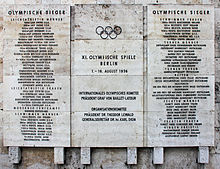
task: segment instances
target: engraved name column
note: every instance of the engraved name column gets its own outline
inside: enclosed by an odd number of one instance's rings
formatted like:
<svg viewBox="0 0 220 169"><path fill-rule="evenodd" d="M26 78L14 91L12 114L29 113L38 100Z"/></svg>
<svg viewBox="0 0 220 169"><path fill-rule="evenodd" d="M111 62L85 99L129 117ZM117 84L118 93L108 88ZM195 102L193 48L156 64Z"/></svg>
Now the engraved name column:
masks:
<svg viewBox="0 0 220 169"><path fill-rule="evenodd" d="M200 5L150 5L148 12L148 88L148 146L208 146L213 145L214 139L214 10L212 6L208 5L198 6Z"/></svg>
<svg viewBox="0 0 220 169"><path fill-rule="evenodd" d="M70 34L69 25L69 7L52 5L46 6L40 6L20 5L18 6L9 6L5 10L5 24L4 59L4 119L5 123L4 138L4 146L70 146L70 57L70 47L69 40Z"/></svg>

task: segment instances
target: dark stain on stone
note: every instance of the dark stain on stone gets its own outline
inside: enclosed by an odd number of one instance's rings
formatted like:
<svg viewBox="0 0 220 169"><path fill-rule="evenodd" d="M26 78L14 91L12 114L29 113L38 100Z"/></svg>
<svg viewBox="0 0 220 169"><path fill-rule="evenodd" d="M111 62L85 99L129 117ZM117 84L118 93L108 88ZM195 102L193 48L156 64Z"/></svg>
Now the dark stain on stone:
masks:
<svg viewBox="0 0 220 169"><path fill-rule="evenodd" d="M106 20L110 20L110 18L106 16L104 19L104 20L108 21Z"/></svg>
<svg viewBox="0 0 220 169"><path fill-rule="evenodd" d="M122 31L122 30L119 26L115 25L114 24L114 29L116 33L116 34L120 34Z"/></svg>
<svg viewBox="0 0 220 169"><path fill-rule="evenodd" d="M106 8L105 9L110 7L112 5L102 5L102 8Z"/></svg>

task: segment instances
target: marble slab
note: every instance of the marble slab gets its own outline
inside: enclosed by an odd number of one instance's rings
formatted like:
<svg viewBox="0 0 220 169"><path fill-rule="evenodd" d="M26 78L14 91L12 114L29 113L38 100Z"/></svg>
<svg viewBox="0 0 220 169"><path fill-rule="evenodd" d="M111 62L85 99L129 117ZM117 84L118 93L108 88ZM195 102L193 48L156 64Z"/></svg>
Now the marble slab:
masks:
<svg viewBox="0 0 220 169"><path fill-rule="evenodd" d="M74 30L74 40L82 39L87 40L85 39L94 40L99 40L106 37L106 40L110 40L113 38L116 40L139 40L143 39L143 5L113 5L104 5L75 5L75 9L74 22L75 26L72 28L70 28ZM107 36L113 29L114 31L111 36ZM104 34L100 34L103 30ZM108 31L106 34L104 30Z"/></svg>
<svg viewBox="0 0 220 169"><path fill-rule="evenodd" d="M66 38L70 36L70 9L69 5L34 5L28 4L30 5L9 5L5 8L4 9L4 20L5 30L4 39L15 39L17 40L21 34L18 33L23 33L23 36L33 36L31 37L25 37L28 38L32 38L32 40L35 38L43 38L41 37L35 37L40 35L36 33L45 33L44 35L50 36L53 35L55 40L66 40ZM41 31L44 29L41 27L44 27L45 32ZM25 26L24 24L25 21ZM50 33L55 33L53 34ZM42 37L45 38L47 37Z"/></svg>
<svg viewBox="0 0 220 169"><path fill-rule="evenodd" d="M70 147L70 122L69 120L70 116L70 112L60 112L38 113L11 111L5 111L3 119L4 119L4 125L3 130L4 132L3 139L4 146L40 147L55 147L59 145L61 147Z"/></svg>
<svg viewBox="0 0 220 169"><path fill-rule="evenodd" d="M148 53L147 57L148 61L147 98L147 118L146 126L147 146L153 147L162 146L160 147L191 146L212 146L214 143L214 112L215 108L214 103L215 99L214 92L215 77L214 58L214 11L213 6L209 5L149 5L148 10L148 21L147 25L148 35Z"/></svg>
<svg viewBox="0 0 220 169"><path fill-rule="evenodd" d="M182 147L205 146L214 146L214 111L197 111L196 115L196 119L186 120L167 120L167 116L166 118L167 113L165 112L153 111L146 113L148 114L147 119L148 128L147 141L147 145L150 147Z"/></svg>
<svg viewBox="0 0 220 169"><path fill-rule="evenodd" d="M214 84L215 86L214 80L215 82L214 76L207 76L203 75L203 76L180 77L164 76L148 76L148 111L163 111L165 110L178 112L203 110L210 111L214 111L215 101L214 91L215 89Z"/></svg>
<svg viewBox="0 0 220 169"><path fill-rule="evenodd" d="M143 121L143 112L105 112L101 112L76 112L72 113L72 146L77 147L143 147L143 123L140 122Z"/></svg>
<svg viewBox="0 0 220 169"><path fill-rule="evenodd" d="M154 40L150 40L148 43L148 73L150 76L155 75L159 75L174 76L174 74L181 76L181 75L186 74L189 76L206 75L213 75L213 77L215 73L215 69L214 48L214 40L207 40L185 41L174 41Z"/></svg>
<svg viewBox="0 0 220 169"><path fill-rule="evenodd" d="M73 19L71 28L72 32L71 35L72 39L71 46L71 69L72 103L71 101L72 113L72 147L139 147L143 146L143 110L144 100L143 91L144 76L143 23L143 5L118 5L100 4L98 5L75 5L73 14L72 15Z"/></svg>
<svg viewBox="0 0 220 169"><path fill-rule="evenodd" d="M143 76L110 76L112 77L104 76L73 76L72 79L72 86L74 86L72 89L72 112L86 112L102 110L112 112L115 108L119 111L128 112L135 111L139 112L143 111Z"/></svg>
<svg viewBox="0 0 220 169"><path fill-rule="evenodd" d="M136 40L132 41L128 40L118 40L114 41L106 40L77 40L72 43L72 50L72 65L72 73L75 75L92 75L90 76L98 75L105 76L126 75L143 75L143 40Z"/></svg>
<svg viewBox="0 0 220 169"><path fill-rule="evenodd" d="M47 147L66 147L70 146L70 7L66 5L10 5L4 9L4 18L5 24L4 35L4 56L3 60L4 78L4 93L3 104L5 124L4 135L4 146L24 146Z"/></svg>
<svg viewBox="0 0 220 169"><path fill-rule="evenodd" d="M4 76L18 76L22 73L32 72L31 76L38 75L38 76L42 75L63 76L70 76L70 43L68 38L70 37L66 36L66 39L62 41L58 40L57 39L56 44L58 44L58 46L34 47L26 46L28 47L18 47L18 41L16 40L8 39L4 40L4 67L3 65L4 71ZM28 54L25 58L23 54ZM24 72L23 68L27 70ZM46 54L48 53L52 54L50 55ZM45 69L47 70L49 71L45 71ZM23 72L20 71L23 70Z"/></svg>
<svg viewBox="0 0 220 169"><path fill-rule="evenodd" d="M20 83L23 82L28 82L28 80L23 80L17 76L4 76L4 81L3 86L4 92L3 99L4 105L3 103L4 110L9 111L15 110L19 111L26 110L31 110L33 109L37 111L38 110L47 110L50 112L58 112L63 111L65 112L70 111L70 77L68 76L56 76L52 78L49 78L45 79L44 83L48 83L44 86L24 86ZM53 81L55 83L49 83L49 82ZM43 109L41 108L44 107Z"/></svg>
<svg viewBox="0 0 220 169"><path fill-rule="evenodd" d="M180 39L185 40L189 39L206 40L213 40L214 36L214 7L211 5L148 5L148 40L162 40L173 39L177 40Z"/></svg>

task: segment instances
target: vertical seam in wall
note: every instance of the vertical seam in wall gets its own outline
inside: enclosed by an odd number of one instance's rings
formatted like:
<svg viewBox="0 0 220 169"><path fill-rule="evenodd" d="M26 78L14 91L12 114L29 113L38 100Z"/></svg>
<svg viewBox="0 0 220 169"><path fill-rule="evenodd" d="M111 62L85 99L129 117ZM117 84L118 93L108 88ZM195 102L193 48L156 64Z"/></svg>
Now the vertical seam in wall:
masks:
<svg viewBox="0 0 220 169"><path fill-rule="evenodd" d="M0 69L1 67L0 74L0 83L3 83L3 58L1 56L0 61ZM2 52L3 52L3 51L2 50Z"/></svg>
<svg viewBox="0 0 220 169"><path fill-rule="evenodd" d="M70 13L70 45L69 43L70 47L70 64L69 62L70 66L70 123L69 121L70 125L70 148L72 145L72 47L71 49L72 45L72 17L74 16L73 13L73 11L72 13L74 7L72 6L69 7Z"/></svg>
<svg viewBox="0 0 220 169"><path fill-rule="evenodd" d="M148 7L144 6L143 7L143 95L144 93L143 100L143 146L147 145L146 144L146 137L147 129L145 123L146 125L146 114L147 116L146 107L146 95L147 90L146 89L147 79L146 75L147 77L146 68L147 68L146 63L146 52L145 37L144 38L146 31L146 8Z"/></svg>

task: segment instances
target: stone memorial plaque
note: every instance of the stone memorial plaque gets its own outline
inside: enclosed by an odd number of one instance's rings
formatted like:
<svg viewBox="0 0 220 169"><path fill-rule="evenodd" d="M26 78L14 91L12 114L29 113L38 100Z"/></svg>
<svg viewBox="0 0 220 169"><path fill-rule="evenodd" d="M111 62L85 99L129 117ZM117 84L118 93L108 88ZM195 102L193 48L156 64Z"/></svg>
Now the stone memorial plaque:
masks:
<svg viewBox="0 0 220 169"><path fill-rule="evenodd" d="M151 147L160 146L164 147L175 146L212 146L214 143L214 10L213 6L207 5L150 5L148 9L148 80L147 111L147 145Z"/></svg>
<svg viewBox="0 0 220 169"><path fill-rule="evenodd" d="M72 32L74 38L72 42L72 88L72 146L77 147L139 147L143 146L143 71L143 59L143 9L142 5L76 5L74 18Z"/></svg>
<svg viewBox="0 0 220 169"><path fill-rule="evenodd" d="M135 76L127 76L122 78L121 76L74 76L73 79L73 83L74 89L72 89L73 93L73 99L72 106L74 112L87 111L93 111L101 110L105 108L109 109L114 108L119 109L117 108L122 108L121 112L122 111L126 111L130 112L139 111L137 112L143 111L143 77L141 76L133 77ZM116 88L117 90L113 89ZM89 88L88 86L89 83ZM109 110L112 111L114 110Z"/></svg>
<svg viewBox="0 0 220 169"><path fill-rule="evenodd" d="M67 5L46 5L42 6L38 5L8 5L4 11L5 32L4 41L4 95L4 143L5 146L24 146L47 147L61 146L66 147L70 146L70 41L70 7Z"/></svg>
<svg viewBox="0 0 220 169"><path fill-rule="evenodd" d="M74 55L77 56L72 58L74 65L72 72L77 75L101 75L105 76L122 75L143 75L143 40L137 40L133 41L129 40L116 40L112 43L106 40L77 40L74 44Z"/></svg>
<svg viewBox="0 0 220 169"><path fill-rule="evenodd" d="M95 40L99 40L103 38L106 38L106 40L110 40L113 38L119 40L139 40L143 39L143 5L113 5L107 4L105 5L75 5L74 25L75 23L74 29L72 28L75 40L89 40L87 39ZM105 31L102 35L97 35L102 32L100 31L102 28L106 29L109 33L111 28L115 28L117 36L117 38L114 31L110 36L106 37ZM106 26L112 27L110 28ZM97 26L98 28L96 32Z"/></svg>

